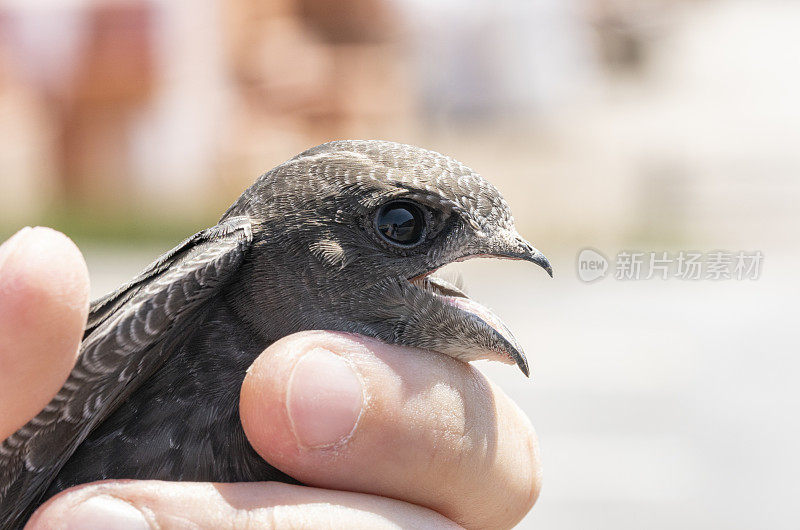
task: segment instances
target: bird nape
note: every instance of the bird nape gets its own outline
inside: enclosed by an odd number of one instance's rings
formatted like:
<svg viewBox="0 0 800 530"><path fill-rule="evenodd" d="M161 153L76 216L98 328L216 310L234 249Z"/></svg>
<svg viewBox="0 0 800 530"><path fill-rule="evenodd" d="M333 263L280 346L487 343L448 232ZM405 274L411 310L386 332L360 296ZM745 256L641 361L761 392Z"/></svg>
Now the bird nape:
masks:
<svg viewBox="0 0 800 530"><path fill-rule="evenodd" d="M39 504L62 489L81 483L114 478L233 482L271 480L297 482L262 460L248 444L238 417L238 393L248 366L267 346L279 338L301 330L322 329L359 333L391 343L426 349L462 360L491 359L516 365L528 376L528 362L514 337L497 316L434 273L443 265L481 255L531 261L553 274L548 260L517 233L507 204L495 187L462 163L432 151L385 141L335 141L309 149L259 177L232 205L217 225L191 236L116 291L92 303L78 362L63 387L39 414L0 445L0 528L20 527Z"/></svg>

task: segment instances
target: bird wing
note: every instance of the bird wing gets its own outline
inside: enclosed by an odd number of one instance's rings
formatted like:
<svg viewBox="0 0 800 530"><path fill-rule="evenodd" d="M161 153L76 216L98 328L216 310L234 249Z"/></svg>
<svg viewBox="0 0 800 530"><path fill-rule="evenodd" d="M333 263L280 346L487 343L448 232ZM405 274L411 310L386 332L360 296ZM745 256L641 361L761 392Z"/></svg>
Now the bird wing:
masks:
<svg viewBox="0 0 800 530"><path fill-rule="evenodd" d="M245 258L253 239L250 218L234 216L213 227L195 234L155 261L136 278L113 293L92 303L79 358L63 387L42 411L0 445L0 529L22 524L21 518L46 489L57 473L87 435L163 363L173 349L173 342L180 339L179 330L187 325L200 310L234 275Z"/></svg>

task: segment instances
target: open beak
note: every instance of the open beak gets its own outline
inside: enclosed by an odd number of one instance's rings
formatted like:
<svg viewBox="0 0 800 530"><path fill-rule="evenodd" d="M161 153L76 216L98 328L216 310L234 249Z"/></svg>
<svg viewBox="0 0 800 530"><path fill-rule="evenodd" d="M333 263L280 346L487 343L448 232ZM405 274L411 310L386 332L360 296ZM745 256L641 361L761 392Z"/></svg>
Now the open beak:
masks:
<svg viewBox="0 0 800 530"><path fill-rule="evenodd" d="M435 349L466 362L481 359L488 359L517 365L527 377L530 372L528 362L520 345L509 329L496 314L486 307L469 297L458 288L446 281L431 274L427 274L410 280L412 284L432 295L447 308L445 317L437 319L444 326L438 329L443 337L450 337L443 344L439 344ZM552 277L552 267L545 256L515 232L501 235L460 259L462 260L477 257L491 257L529 261L540 266ZM429 321L429 326L437 326Z"/></svg>

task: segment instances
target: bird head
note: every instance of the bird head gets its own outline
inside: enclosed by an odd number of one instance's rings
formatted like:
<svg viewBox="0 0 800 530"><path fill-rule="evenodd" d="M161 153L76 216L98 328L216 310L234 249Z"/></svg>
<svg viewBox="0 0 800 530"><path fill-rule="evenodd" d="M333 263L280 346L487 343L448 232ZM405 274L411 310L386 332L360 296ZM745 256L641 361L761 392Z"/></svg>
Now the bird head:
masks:
<svg viewBox="0 0 800 530"><path fill-rule="evenodd" d="M223 216L248 215L253 221L254 245L232 294L232 303L241 316L266 338L273 339L301 330L326 329L364 334L391 343L437 351L465 361L491 359L517 365L528 376L527 358L510 331L492 312L434 273L444 265L473 257L486 256L530 261L553 275L547 258L517 233L509 207L496 188L471 169L450 157L412 146L383 141L335 141L311 148L261 176Z"/></svg>

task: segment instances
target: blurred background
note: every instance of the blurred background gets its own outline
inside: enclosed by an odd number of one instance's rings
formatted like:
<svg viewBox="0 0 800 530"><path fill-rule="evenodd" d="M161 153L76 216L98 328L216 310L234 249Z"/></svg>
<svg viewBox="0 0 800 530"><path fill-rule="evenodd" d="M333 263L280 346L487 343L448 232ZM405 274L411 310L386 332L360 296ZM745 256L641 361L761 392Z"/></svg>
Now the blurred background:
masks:
<svg viewBox="0 0 800 530"><path fill-rule="evenodd" d="M176 0L1 0L0 5L0 238L26 224L47 224L68 233L85 251L96 296L113 289L186 235L211 224L257 175L311 146L336 138L381 138L420 145L458 158L497 184L513 208L520 230L554 262L555 280L520 263L475 261L461 266L470 294L498 310L526 347L533 366L533 382L504 366L481 366L529 413L540 436L546 481L539 502L520 527L570 529L797 528L800 350L794 329L798 316L797 243L800 227L800 3L787 0ZM764 258L760 279L747 281L605 280L586 285L576 276L576 256L583 247L596 248L612 259L621 251L762 251Z"/></svg>

